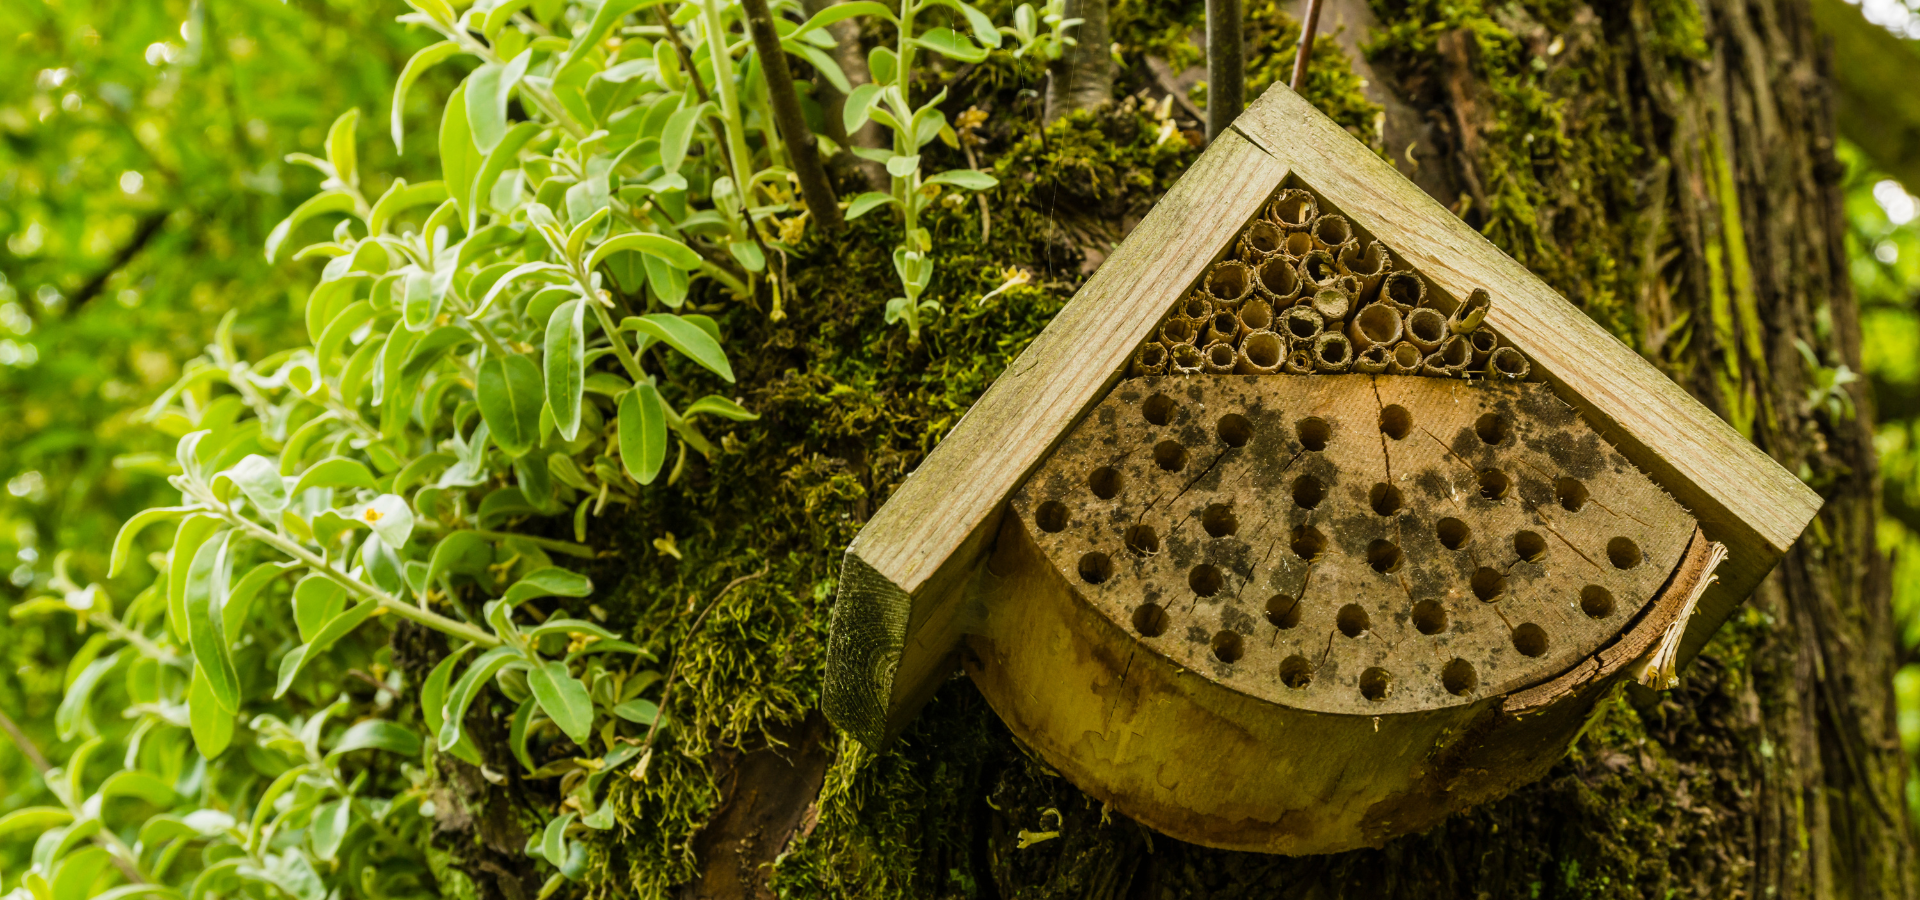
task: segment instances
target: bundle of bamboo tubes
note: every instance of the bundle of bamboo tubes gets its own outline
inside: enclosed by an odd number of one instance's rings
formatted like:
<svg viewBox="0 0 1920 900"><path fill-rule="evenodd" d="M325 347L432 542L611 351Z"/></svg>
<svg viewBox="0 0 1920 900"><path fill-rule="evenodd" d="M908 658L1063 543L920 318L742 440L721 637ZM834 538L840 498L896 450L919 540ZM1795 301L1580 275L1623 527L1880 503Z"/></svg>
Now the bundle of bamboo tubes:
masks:
<svg viewBox="0 0 1920 900"><path fill-rule="evenodd" d="M1397 269L1387 246L1359 235L1345 216L1321 212L1317 197L1308 190L1282 189L1237 240L1228 257L1210 267L1197 287L1178 302L1133 359L1130 375L1367 373L1523 381L1531 374L1527 359L1484 324L1492 298L1481 288L1458 301L1430 291L1424 278L1412 269Z"/></svg>

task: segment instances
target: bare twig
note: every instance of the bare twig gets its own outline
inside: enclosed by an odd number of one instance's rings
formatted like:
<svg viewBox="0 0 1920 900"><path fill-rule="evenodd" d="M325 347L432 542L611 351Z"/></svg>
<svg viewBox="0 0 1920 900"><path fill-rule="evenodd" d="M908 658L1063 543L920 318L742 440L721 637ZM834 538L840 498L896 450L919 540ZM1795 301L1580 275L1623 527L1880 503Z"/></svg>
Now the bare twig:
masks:
<svg viewBox="0 0 1920 900"><path fill-rule="evenodd" d="M1308 0L1301 39L1298 48L1290 82L1291 89L1297 93L1302 89L1313 42L1317 31L1317 24L1321 7L1321 0Z"/></svg>
<svg viewBox="0 0 1920 900"><path fill-rule="evenodd" d="M817 141L806 123L793 83L793 79L766 0L742 0L747 26L761 62L761 69L768 88L768 97L778 129L786 143L790 160L808 208L815 221L828 231L836 231L842 224L836 197L819 157Z"/></svg>

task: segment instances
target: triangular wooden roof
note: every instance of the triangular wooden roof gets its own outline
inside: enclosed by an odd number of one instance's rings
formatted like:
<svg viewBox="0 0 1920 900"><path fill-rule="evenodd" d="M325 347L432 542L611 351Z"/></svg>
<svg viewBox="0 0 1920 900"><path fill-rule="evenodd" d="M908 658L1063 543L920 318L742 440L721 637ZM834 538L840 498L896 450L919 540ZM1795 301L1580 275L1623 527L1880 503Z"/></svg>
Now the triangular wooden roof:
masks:
<svg viewBox="0 0 1920 900"><path fill-rule="evenodd" d="M1531 360L1537 372L1621 452L1693 514L1707 535L1731 551L1688 627L1682 658L1689 659L1776 563L1821 506L1822 499L1667 377L1401 175L1388 163L1283 85L1266 92L1218 138L860 532L846 554L833 620L823 706L834 722L874 748L894 736L948 674L1007 501L1059 442L1123 375L1135 350L1290 175L1310 186L1362 230L1391 247L1435 287L1458 298L1484 286L1497 296L1486 323Z"/></svg>

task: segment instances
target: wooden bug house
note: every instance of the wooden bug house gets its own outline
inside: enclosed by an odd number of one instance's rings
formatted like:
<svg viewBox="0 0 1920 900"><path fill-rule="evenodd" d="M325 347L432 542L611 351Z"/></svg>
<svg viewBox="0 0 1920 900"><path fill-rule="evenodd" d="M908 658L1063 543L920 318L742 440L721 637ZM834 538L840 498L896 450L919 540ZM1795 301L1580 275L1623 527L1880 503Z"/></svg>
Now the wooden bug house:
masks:
<svg viewBox="0 0 1920 900"><path fill-rule="evenodd" d="M1778 560L1820 507L1817 496L1665 377L1285 87L1273 87L1216 141L860 533L847 551L833 621L824 707L835 722L873 748L886 744L949 673L963 667L1019 739L1080 788L1157 831L1208 846L1302 855L1377 845L1537 778L1563 753L1604 695L1629 678L1662 688Z"/></svg>

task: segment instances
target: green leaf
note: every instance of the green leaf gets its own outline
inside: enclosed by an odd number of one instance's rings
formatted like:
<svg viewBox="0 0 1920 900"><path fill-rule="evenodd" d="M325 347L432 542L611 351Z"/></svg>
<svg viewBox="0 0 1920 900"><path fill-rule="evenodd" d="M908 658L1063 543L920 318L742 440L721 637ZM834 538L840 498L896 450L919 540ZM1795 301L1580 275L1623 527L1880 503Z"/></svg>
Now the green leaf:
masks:
<svg viewBox="0 0 1920 900"><path fill-rule="evenodd" d="M856 196L850 203L845 218L849 220L857 219L874 209L886 204L895 203L894 198L889 194L883 192L869 191Z"/></svg>
<svg viewBox="0 0 1920 900"><path fill-rule="evenodd" d="M540 844L541 855L551 864L558 866L565 860L566 846L564 835L566 830L574 821L576 814L570 812L549 822L543 832Z"/></svg>
<svg viewBox="0 0 1920 900"><path fill-rule="evenodd" d="M154 774L143 770L124 770L113 773L100 786L99 793L103 798L132 797L160 807L169 807L176 801L178 796L169 784Z"/></svg>
<svg viewBox="0 0 1920 900"><path fill-rule="evenodd" d="M249 454L232 467L227 473L255 508L268 515L276 515L288 505L290 498L286 484L279 472L278 465L272 460L257 454Z"/></svg>
<svg viewBox="0 0 1920 900"><path fill-rule="evenodd" d="M511 127L486 155L475 173L474 180L470 187L471 195L466 206L469 231L478 229L478 211L491 205L491 193L500 176L516 163L520 152L542 129L532 122L520 122Z"/></svg>
<svg viewBox="0 0 1920 900"><path fill-rule="evenodd" d="M651 701L643 699L635 699L618 704L612 708L613 713L623 719L637 724L651 726L658 717L658 706Z"/></svg>
<svg viewBox="0 0 1920 900"><path fill-rule="evenodd" d="M488 153L501 143L508 129L507 115L509 99L531 59L532 51L527 49L506 64L485 64L470 74L467 80L466 115L475 144L482 153Z"/></svg>
<svg viewBox="0 0 1920 900"><path fill-rule="evenodd" d="M440 733L444 720L443 714L452 672L459 659L476 645L466 644L449 654L436 665L422 685L420 699L423 720L429 733L436 736Z"/></svg>
<svg viewBox="0 0 1920 900"><path fill-rule="evenodd" d="M585 685L570 675L565 662L550 660L528 671L528 685L542 709L568 737L583 748L587 747L590 739L593 714L593 705Z"/></svg>
<svg viewBox="0 0 1920 900"><path fill-rule="evenodd" d="M323 804L316 809L308 829L310 844L316 857L329 862L334 860L351 823L351 810L349 801L342 799Z"/></svg>
<svg viewBox="0 0 1920 900"><path fill-rule="evenodd" d="M72 852L56 863L51 880L50 900L85 900L92 895L91 888L113 859L105 848L98 846L89 846Z"/></svg>
<svg viewBox="0 0 1920 900"><path fill-rule="evenodd" d="M483 155L473 144L466 112L466 85L462 82L447 99L438 136L438 140L443 179L450 196L464 205L471 192L471 186L482 164Z"/></svg>
<svg viewBox="0 0 1920 900"><path fill-rule="evenodd" d="M118 577L132 553L133 542L143 530L151 524L185 514L191 510L187 507L160 507L143 510L126 521L117 533L112 546L108 577Z"/></svg>
<svg viewBox="0 0 1920 900"><path fill-rule="evenodd" d="M255 566L229 591L222 609L222 622L225 633L229 635L242 634L254 600L260 591L276 578L301 566L296 560L284 563L262 563Z"/></svg>
<svg viewBox="0 0 1920 900"><path fill-rule="evenodd" d="M27 807L0 816L0 839L16 831L27 831L43 833L73 821L73 815L65 809L54 807Z"/></svg>
<svg viewBox="0 0 1920 900"><path fill-rule="evenodd" d="M731 383L735 378L729 362L718 341L705 329L684 317L664 312L635 317L628 317L622 321L621 328L634 330L658 340Z"/></svg>
<svg viewBox="0 0 1920 900"><path fill-rule="evenodd" d="M659 257L643 254L641 258L646 272L648 285L663 304L671 308L679 308L688 294L689 282L687 272Z"/></svg>
<svg viewBox="0 0 1920 900"><path fill-rule="evenodd" d="M533 762L527 747L533 716L538 709L538 705L530 695L517 709L510 723L509 740L509 748L527 772L531 773L537 769Z"/></svg>
<svg viewBox="0 0 1920 900"><path fill-rule="evenodd" d="M414 347L401 368L401 376L406 377L422 373L453 349L477 341L473 334L460 326L448 325L436 328L426 334Z"/></svg>
<svg viewBox="0 0 1920 900"><path fill-rule="evenodd" d="M603 0L587 27L576 32L561 62L555 66L554 72L563 72L569 67L584 49L598 44L626 16L637 10L659 5L666 0Z"/></svg>
<svg viewBox="0 0 1920 900"><path fill-rule="evenodd" d="M221 520L213 515L197 514L184 521L176 532L173 547L168 559L168 619L170 631L184 643L187 639L186 598L187 582L192 560L202 544L221 528Z"/></svg>
<svg viewBox="0 0 1920 900"><path fill-rule="evenodd" d="M516 648L509 646L501 646L490 649L475 660L462 675L449 694L442 716L442 722L438 737L438 745L443 748L450 748L459 743L465 714L481 688L503 667L512 662L524 659Z"/></svg>
<svg viewBox="0 0 1920 900"><path fill-rule="evenodd" d="M879 99L884 88L882 84L870 82L856 87L848 96L843 108L843 123L848 134L857 131L870 119L870 110ZM832 9L842 8L852 4L843 3L835 5Z"/></svg>
<svg viewBox="0 0 1920 900"><path fill-rule="evenodd" d="M592 583L586 576L563 568L548 566L528 573L509 588L503 598L505 605L515 607L529 600L547 596L584 597L592 592Z"/></svg>
<svg viewBox="0 0 1920 900"><path fill-rule="evenodd" d="M699 120L712 106L711 101L693 107L677 110L669 116L660 134L660 154L662 167L668 172L677 172L682 164Z"/></svg>
<svg viewBox="0 0 1920 900"><path fill-rule="evenodd" d="M368 221L369 235L382 235L393 216L406 209L425 205L438 204L450 199L447 183L441 180L430 181L411 186L403 178L396 178L391 186L374 204Z"/></svg>
<svg viewBox="0 0 1920 900"><path fill-rule="evenodd" d="M993 24L991 19L983 12L962 0L932 0L960 12L967 21L974 38L987 47L999 48L1003 42L1003 36Z"/></svg>
<svg viewBox="0 0 1920 900"><path fill-rule="evenodd" d="M657 391L652 385L643 383L623 395L619 405L618 440L622 466L630 478L642 485L651 484L663 466L667 446L664 407Z"/></svg>
<svg viewBox="0 0 1920 900"><path fill-rule="evenodd" d="M339 181L350 186L357 183L357 152L355 144L355 135L360 114L358 107L349 109L335 120L330 127L326 142L328 159Z"/></svg>
<svg viewBox="0 0 1920 900"><path fill-rule="evenodd" d="M477 401L492 438L510 457L518 458L531 449L538 440L539 411L542 400L542 378L537 364L527 356L515 354L504 358L492 356L482 363L477 376Z"/></svg>
<svg viewBox="0 0 1920 900"><path fill-rule="evenodd" d="M584 324L585 300L575 298L557 307L548 322L544 340L546 401L558 430L563 439L571 441L578 435L581 419L581 404L584 390L585 350Z"/></svg>
<svg viewBox="0 0 1920 900"><path fill-rule="evenodd" d="M443 41L428 46L417 52L409 59L398 78L391 107L390 126L391 135L398 153L404 153L403 109L406 97L414 81L428 69L460 53L459 45L451 41Z"/></svg>
<svg viewBox="0 0 1920 900"><path fill-rule="evenodd" d="M331 579L318 574L309 574L296 583L292 593L292 602L297 630L302 642L312 640L328 622L346 608L348 597L345 589Z"/></svg>
<svg viewBox="0 0 1920 900"><path fill-rule="evenodd" d="M786 37L790 39L800 38L809 32L858 16L875 16L888 22L897 24L898 20L891 9L884 4L867 0L856 0L856 2L842 2L830 4Z"/></svg>
<svg viewBox="0 0 1920 900"><path fill-rule="evenodd" d="M998 184L997 179L986 173L968 169L957 169L942 172L925 180L929 184L945 184L968 190L976 191L990 189Z"/></svg>
<svg viewBox="0 0 1920 900"><path fill-rule="evenodd" d="M730 399L716 395L707 395L690 404L682 413L682 418L690 418L696 415L707 414L716 415L735 421L756 421L760 416L745 409Z"/></svg>
<svg viewBox="0 0 1920 900"><path fill-rule="evenodd" d="M533 274L547 274L564 276L566 270L557 264L544 262L529 262L512 267L497 279L486 292L477 309L475 315L491 306L495 300L512 284L522 277Z"/></svg>
<svg viewBox="0 0 1920 900"><path fill-rule="evenodd" d="M209 760L217 758L231 743L235 727L235 715L220 706L202 668L196 667L191 680L188 698L190 730L196 748L202 756Z"/></svg>
<svg viewBox="0 0 1920 900"><path fill-rule="evenodd" d="M297 496L312 488L352 488L377 489L377 484L372 473L365 465L354 459L336 456L325 459L308 468L297 481L291 493Z"/></svg>
<svg viewBox="0 0 1920 900"><path fill-rule="evenodd" d="M894 84L899 73L899 63L897 54L890 48L883 46L877 46L868 51L868 65L874 83L881 86L890 86Z"/></svg>
<svg viewBox="0 0 1920 900"><path fill-rule="evenodd" d="M898 178L905 178L911 175L917 170L921 157L917 154L912 155L896 155L888 159L885 164L886 169L891 176Z"/></svg>
<svg viewBox="0 0 1920 900"><path fill-rule="evenodd" d="M487 568L493 561L493 546L487 539L472 531L461 530L448 534L435 545L431 557L427 575L429 585L437 584L443 575L449 573L462 573L481 578L487 577Z"/></svg>
<svg viewBox="0 0 1920 900"><path fill-rule="evenodd" d="M274 814L277 801L312 769L309 764L300 764L281 772L269 785L254 803L254 813L250 824L247 846L258 849L266 825Z"/></svg>
<svg viewBox="0 0 1920 900"><path fill-rule="evenodd" d="M418 757L422 742L417 734L404 727L389 721L378 719L370 719L354 725L344 734L327 755L331 758L360 749L375 749L387 751L407 758Z"/></svg>
<svg viewBox="0 0 1920 900"><path fill-rule="evenodd" d="M357 515L388 547L398 550L404 547L413 530L415 522L412 510L404 498L394 494L383 494L359 509Z"/></svg>
<svg viewBox="0 0 1920 900"><path fill-rule="evenodd" d="M683 270L692 270L698 268L701 262L700 256L682 242L663 235L641 232L636 232L613 236L596 248L589 258L587 269L592 270L613 253L631 250L658 257Z"/></svg>
<svg viewBox="0 0 1920 900"><path fill-rule="evenodd" d="M965 63L978 63L987 57L987 51L965 36L946 28L933 28L911 41L916 45Z"/></svg>
<svg viewBox="0 0 1920 900"><path fill-rule="evenodd" d="M231 658L225 632L222 611L230 581L231 559L228 552L232 531L224 531L200 545L193 557L186 586L185 607L189 642L195 662L203 672L215 699L229 714L239 710L240 692L239 679Z"/></svg>
<svg viewBox="0 0 1920 900"><path fill-rule="evenodd" d="M340 212L353 212L356 208L356 202L352 194L341 190L329 190L306 200L272 229L265 243L265 257L270 264L276 262L280 249L295 228L307 220L319 215Z"/></svg>
<svg viewBox="0 0 1920 900"><path fill-rule="evenodd" d="M379 606L376 602L367 601L349 608L329 620L311 641L288 652L282 659L274 699L278 699L285 694L302 668L315 657L322 654L336 642L368 619Z"/></svg>

